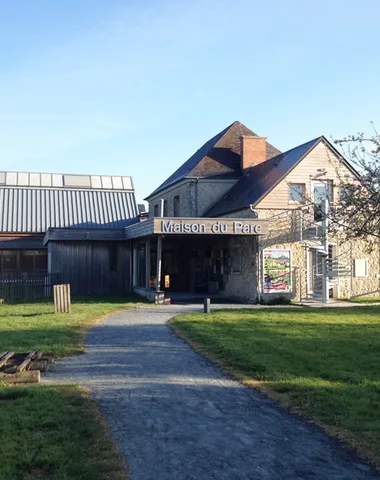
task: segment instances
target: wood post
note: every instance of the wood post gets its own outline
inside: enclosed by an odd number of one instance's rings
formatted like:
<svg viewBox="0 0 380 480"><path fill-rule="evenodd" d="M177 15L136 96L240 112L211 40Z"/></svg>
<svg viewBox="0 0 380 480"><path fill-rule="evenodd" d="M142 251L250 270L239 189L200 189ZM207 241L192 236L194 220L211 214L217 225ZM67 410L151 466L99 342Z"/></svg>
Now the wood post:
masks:
<svg viewBox="0 0 380 480"><path fill-rule="evenodd" d="M63 285L54 285L54 299L55 313L71 313L71 303L70 284L65 284Z"/></svg>
<svg viewBox="0 0 380 480"><path fill-rule="evenodd" d="M146 264L146 284L145 286L148 290L150 287L150 245L150 241L149 238L146 242L146 247L145 251L146 259L145 258Z"/></svg>
<svg viewBox="0 0 380 480"><path fill-rule="evenodd" d="M160 292L161 288L161 280L162 260L162 236L160 235L158 236L157 245L157 257L156 278L156 293Z"/></svg>
<svg viewBox="0 0 380 480"><path fill-rule="evenodd" d="M160 292L161 288L161 284L162 262L162 235L158 235L157 246L157 258L156 279L156 293ZM162 218L164 215L164 201L162 198L160 201L160 209L159 216Z"/></svg>

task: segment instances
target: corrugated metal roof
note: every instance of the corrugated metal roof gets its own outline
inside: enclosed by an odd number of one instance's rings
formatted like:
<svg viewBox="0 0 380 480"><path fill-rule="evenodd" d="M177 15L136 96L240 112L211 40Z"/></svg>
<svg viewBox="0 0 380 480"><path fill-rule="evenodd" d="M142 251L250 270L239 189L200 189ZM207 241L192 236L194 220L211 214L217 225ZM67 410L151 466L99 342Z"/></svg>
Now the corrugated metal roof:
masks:
<svg viewBox="0 0 380 480"><path fill-rule="evenodd" d="M27 233L45 233L50 227L61 228L123 228L135 222L138 212L135 197L133 190L118 190L107 191L103 190L63 188L30 188L0 186L0 232Z"/></svg>

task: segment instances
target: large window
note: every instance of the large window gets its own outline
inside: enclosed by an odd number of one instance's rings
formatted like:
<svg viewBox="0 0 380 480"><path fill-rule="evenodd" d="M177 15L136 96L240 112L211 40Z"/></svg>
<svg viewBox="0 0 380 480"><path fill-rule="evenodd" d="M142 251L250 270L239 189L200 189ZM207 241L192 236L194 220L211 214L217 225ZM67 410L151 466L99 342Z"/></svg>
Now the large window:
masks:
<svg viewBox="0 0 380 480"><path fill-rule="evenodd" d="M291 202L304 203L305 201L305 184L299 183L291 183L289 186L289 201Z"/></svg>
<svg viewBox="0 0 380 480"><path fill-rule="evenodd" d="M0 250L0 273L7 273L14 272L21 273L46 272L48 268L47 250Z"/></svg>

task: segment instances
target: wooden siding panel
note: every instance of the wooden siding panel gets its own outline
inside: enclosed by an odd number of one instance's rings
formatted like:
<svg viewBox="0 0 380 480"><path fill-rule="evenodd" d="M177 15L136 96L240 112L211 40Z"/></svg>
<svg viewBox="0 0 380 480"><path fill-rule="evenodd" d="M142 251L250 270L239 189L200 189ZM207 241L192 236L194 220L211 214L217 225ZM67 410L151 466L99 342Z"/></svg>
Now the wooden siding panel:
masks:
<svg viewBox="0 0 380 480"><path fill-rule="evenodd" d="M317 173L317 169L324 168L327 170L327 174L320 177L322 179L329 180L333 180L335 186L338 183L339 177L336 170L339 166L340 175L348 174L352 178L352 173L344 166L340 165L336 156L322 141L288 174L286 178L279 183L264 199L259 202L256 208L263 209L287 209L298 208L300 204L289 202L289 183L304 183L306 186L306 197L310 198L312 191L312 177ZM336 187L334 190L334 201L338 201L338 195ZM313 180L318 182L318 179Z"/></svg>
<svg viewBox="0 0 380 480"><path fill-rule="evenodd" d="M119 274L109 274L109 243L103 242L49 242L49 253L51 253L51 273L59 274L59 283L69 283L71 286L71 291L73 295L117 295L125 293L130 290L130 246L129 242L119 243L120 255L120 269Z"/></svg>

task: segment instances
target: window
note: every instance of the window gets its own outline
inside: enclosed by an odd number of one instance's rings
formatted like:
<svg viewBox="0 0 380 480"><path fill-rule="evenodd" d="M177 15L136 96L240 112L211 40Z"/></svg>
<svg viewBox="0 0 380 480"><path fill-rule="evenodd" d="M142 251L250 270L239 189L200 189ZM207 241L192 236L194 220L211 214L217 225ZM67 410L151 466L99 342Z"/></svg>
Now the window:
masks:
<svg viewBox="0 0 380 480"><path fill-rule="evenodd" d="M355 259L354 262L354 276L357 277L368 277L368 259Z"/></svg>
<svg viewBox="0 0 380 480"><path fill-rule="evenodd" d="M47 250L0 250L0 269L1 273L14 272L20 273L41 272L46 272L48 268L48 257Z"/></svg>
<svg viewBox="0 0 380 480"><path fill-rule="evenodd" d="M158 217L159 215L159 206L160 205L156 204L154 206L154 217Z"/></svg>
<svg viewBox="0 0 380 480"><path fill-rule="evenodd" d="M234 274L240 274L242 269L241 248L239 247L233 247L231 251L231 273Z"/></svg>
<svg viewBox="0 0 380 480"><path fill-rule="evenodd" d="M166 199L164 202L164 209L163 216L166 217L168 216L168 203Z"/></svg>
<svg viewBox="0 0 380 480"><path fill-rule="evenodd" d="M299 184L293 183L289 185L289 199L291 202L304 203L305 201L305 184Z"/></svg>
<svg viewBox="0 0 380 480"><path fill-rule="evenodd" d="M347 206L353 203L352 202L352 201L355 197L355 189L354 185L341 185L339 189L339 200L342 205Z"/></svg>
<svg viewBox="0 0 380 480"><path fill-rule="evenodd" d="M17 250L4 250L3 252L2 250L1 266L2 272L8 272L17 270Z"/></svg>
<svg viewBox="0 0 380 480"><path fill-rule="evenodd" d="M38 271L47 271L48 267L48 252L45 250L37 250L36 249L34 257L35 263L34 269Z"/></svg>
<svg viewBox="0 0 380 480"><path fill-rule="evenodd" d="M26 250L24 251L20 251L20 271L24 272L33 271L34 269L34 251Z"/></svg>
<svg viewBox="0 0 380 480"><path fill-rule="evenodd" d="M179 195L178 195L174 197L173 202L173 216L175 217L179 217L180 215L180 199Z"/></svg>
<svg viewBox="0 0 380 480"><path fill-rule="evenodd" d="M333 199L333 186L332 181L328 181L324 182L315 182L313 190L313 203L315 204L314 211L314 221L322 221L322 205L325 199L328 199L331 203Z"/></svg>
<svg viewBox="0 0 380 480"><path fill-rule="evenodd" d="M110 243L108 249L109 247L109 272L112 274L118 274L119 272L119 248L118 244L114 243Z"/></svg>

